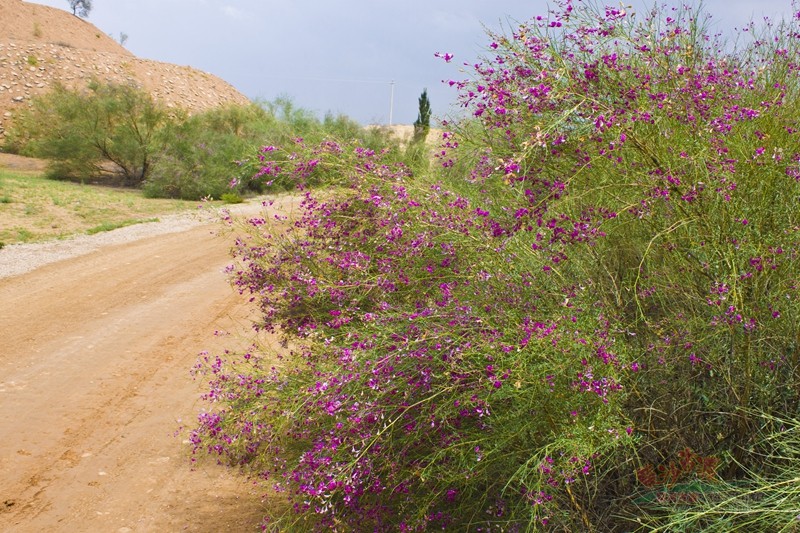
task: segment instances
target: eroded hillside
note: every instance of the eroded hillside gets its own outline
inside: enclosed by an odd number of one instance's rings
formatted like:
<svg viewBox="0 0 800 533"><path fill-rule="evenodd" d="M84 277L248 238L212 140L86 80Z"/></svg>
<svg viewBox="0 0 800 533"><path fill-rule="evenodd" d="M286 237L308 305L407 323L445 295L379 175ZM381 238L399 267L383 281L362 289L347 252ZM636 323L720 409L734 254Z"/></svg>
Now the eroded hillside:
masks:
<svg viewBox="0 0 800 533"><path fill-rule="evenodd" d="M133 83L147 90L158 100L171 107L181 107L193 113L227 103L247 103L248 99L227 82L213 75L190 67L137 58L118 43L89 22L60 9L14 0L0 0L0 137L13 121L14 115L30 103L32 98L47 91L56 83L75 88L85 87L93 78L102 82Z"/></svg>

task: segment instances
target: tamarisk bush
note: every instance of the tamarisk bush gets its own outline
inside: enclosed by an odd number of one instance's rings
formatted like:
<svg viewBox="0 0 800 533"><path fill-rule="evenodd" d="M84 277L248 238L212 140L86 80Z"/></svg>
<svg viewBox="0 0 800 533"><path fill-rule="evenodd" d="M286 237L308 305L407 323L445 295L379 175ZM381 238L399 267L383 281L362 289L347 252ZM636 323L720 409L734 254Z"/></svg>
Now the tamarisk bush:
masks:
<svg viewBox="0 0 800 533"><path fill-rule="evenodd" d="M727 481L771 474L756 458L771 451L763 423L797 411L799 396L798 326L800 155L797 112L799 14L785 23L746 28L753 40L733 47L705 33L702 13L688 8L655 10L644 17L584 2L561 2L556 9L493 39L482 62L469 66L472 78L451 81L469 117L449 125L436 156L441 170L418 176L388 154L341 142L263 147L261 176L298 185L304 198L293 220L252 218L237 244L232 279L263 313L256 327L282 335L286 349L279 354L255 353L202 360L197 370L208 373L210 408L192 435L196 453L207 452L225 464L245 466L287 496L288 508L264 527L351 531L420 531L430 529L482 531L636 529L641 513L663 516L669 509L638 507L636 470L644 464L668 465L682 449L720 461L714 474ZM334 183L336 189L307 189L314 182Z"/></svg>

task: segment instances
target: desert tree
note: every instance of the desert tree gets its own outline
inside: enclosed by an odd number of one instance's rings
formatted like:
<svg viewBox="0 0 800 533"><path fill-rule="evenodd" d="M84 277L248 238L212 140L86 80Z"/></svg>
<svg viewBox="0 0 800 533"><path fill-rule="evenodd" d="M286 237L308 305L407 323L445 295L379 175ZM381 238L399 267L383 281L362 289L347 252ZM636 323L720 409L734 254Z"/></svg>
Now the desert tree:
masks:
<svg viewBox="0 0 800 533"><path fill-rule="evenodd" d="M23 153L50 160L49 176L54 178L93 179L111 174L121 177L126 186L141 186L150 172L155 154L162 148L163 132L171 120L166 110L147 93L131 85L102 84L93 80L85 91L74 91L58 84L48 93L34 99L31 108L21 114L11 139Z"/></svg>
<svg viewBox="0 0 800 533"><path fill-rule="evenodd" d="M69 3L74 15L85 18L87 18L92 8L92 0L68 0Z"/></svg>

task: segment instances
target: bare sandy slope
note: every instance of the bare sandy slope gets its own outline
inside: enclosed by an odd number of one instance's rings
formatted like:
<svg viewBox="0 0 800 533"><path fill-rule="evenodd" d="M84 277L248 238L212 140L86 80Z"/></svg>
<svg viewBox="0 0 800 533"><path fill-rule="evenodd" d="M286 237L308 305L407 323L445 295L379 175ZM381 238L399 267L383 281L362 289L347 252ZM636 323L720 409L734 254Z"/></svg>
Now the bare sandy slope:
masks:
<svg viewBox="0 0 800 533"><path fill-rule="evenodd" d="M207 223L182 232L141 239L41 267L29 273L0 280L0 532L150 532L193 531L211 532L255 530L264 510L263 494L249 482L208 461L191 469L185 435L175 434L183 424L191 425L203 404L198 400L203 383L193 381L190 372L199 352L244 343L248 330L249 305L228 284L224 274L231 240L215 236L216 225ZM225 337L213 334L218 330L232 333Z"/></svg>
<svg viewBox="0 0 800 533"><path fill-rule="evenodd" d="M213 75L188 66L181 66L137 57L88 21L71 14L68 2L63 2L64 10L19 0L0 0L0 139L13 125L14 117L30 105L33 98L51 90L56 83L75 89L85 89L94 79L104 83L126 84L133 83L147 91L158 101L169 107L176 107L194 113L229 104L247 105L250 100L228 83Z"/></svg>

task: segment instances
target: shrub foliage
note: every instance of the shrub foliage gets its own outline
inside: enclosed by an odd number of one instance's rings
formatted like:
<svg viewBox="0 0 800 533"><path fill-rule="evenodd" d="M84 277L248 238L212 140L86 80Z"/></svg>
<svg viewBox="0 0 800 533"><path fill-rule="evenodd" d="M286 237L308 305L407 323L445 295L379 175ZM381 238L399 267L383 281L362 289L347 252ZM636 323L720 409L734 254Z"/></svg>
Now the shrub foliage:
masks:
<svg viewBox="0 0 800 533"><path fill-rule="evenodd" d="M192 436L196 450L253 470L288 497L288 510L271 523L278 529L527 531L532 530L634 530L651 517L655 528L676 516L668 505L639 503L648 486L636 474L654 468L668 491L681 474L724 486L749 480L786 486L778 464L775 440L763 436L782 433L783 413L796 413L800 394L798 319L800 157L797 64L800 14L784 24L748 29L753 41L729 46L705 34L702 12L686 9L656 10L641 19L620 9L563 1L558 8L493 39L470 79L452 81L470 115L443 133L438 172L416 174L389 154L356 144L295 142L261 148L259 178L303 187L323 177L337 190L305 194L301 212L293 222L252 218L237 245L233 281L253 297L264 317L257 326L284 336L286 351L207 357L199 369L208 374L210 406ZM786 526L795 516L770 517Z"/></svg>
<svg viewBox="0 0 800 533"><path fill-rule="evenodd" d="M10 144L25 154L51 160L49 172L52 177L87 179L111 173L122 174L127 185L139 185L146 179L153 163L154 155L161 142L160 133L171 119L165 110L146 93L132 86L92 82L86 91L73 91L57 84L51 92L34 100L33 107L21 116L11 135Z"/></svg>
<svg viewBox="0 0 800 533"><path fill-rule="evenodd" d="M321 120L308 111L297 107L288 98L279 98L272 102L224 106L189 116L181 110L168 110L152 99L149 94L133 86L93 82L86 91L73 91L57 85L52 92L35 99L32 108L20 116L8 137L7 148L13 151L50 160L49 176L56 179L92 180L99 178L121 176L124 186L142 187L146 196L188 199L219 198L226 193L243 194L263 191L268 184L260 175L262 155L258 147L278 144L290 147L294 143L319 143L326 139L358 139L363 145L376 150L389 150L399 158L408 158L386 132L376 129L366 130L346 116L327 115ZM273 186L294 187L293 182L279 179ZM283 155L292 158L290 150ZM325 185L318 181L310 185Z"/></svg>

